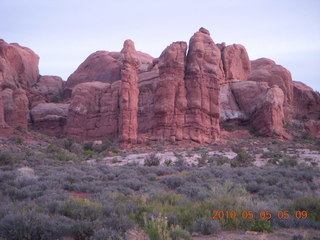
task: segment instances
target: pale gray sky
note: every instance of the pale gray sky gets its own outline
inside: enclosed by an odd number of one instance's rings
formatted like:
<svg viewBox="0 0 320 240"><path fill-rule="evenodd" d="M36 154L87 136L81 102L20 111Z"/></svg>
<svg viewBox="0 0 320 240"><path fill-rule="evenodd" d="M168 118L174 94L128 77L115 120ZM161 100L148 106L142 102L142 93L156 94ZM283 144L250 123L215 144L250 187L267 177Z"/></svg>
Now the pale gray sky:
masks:
<svg viewBox="0 0 320 240"><path fill-rule="evenodd" d="M202 26L209 30L213 39L216 43L223 42L227 44L239 43L245 46L251 59L263 57L271 58L291 71L294 80L305 82L316 90L320 91L320 0L314 0L163 0L159 1L145 0L52 0L0 0L0 37L9 42L17 42L34 50L40 57L40 74L45 75L58 75L66 79L89 54L98 50L120 51L124 40L131 39L136 43L136 49L150 54L155 57L159 56L166 46L175 41L189 41L190 37Z"/></svg>

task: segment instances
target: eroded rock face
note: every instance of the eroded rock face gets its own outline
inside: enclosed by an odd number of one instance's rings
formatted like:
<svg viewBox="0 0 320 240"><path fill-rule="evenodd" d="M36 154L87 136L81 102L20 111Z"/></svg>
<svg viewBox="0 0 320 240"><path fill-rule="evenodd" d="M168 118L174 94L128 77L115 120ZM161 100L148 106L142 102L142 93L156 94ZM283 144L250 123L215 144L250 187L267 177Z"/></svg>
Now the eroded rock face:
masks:
<svg viewBox="0 0 320 240"><path fill-rule="evenodd" d="M220 121L223 122L229 120L239 119L240 120L248 120L249 116L242 110L238 104L236 99L232 91L230 83L226 83L221 85L220 94Z"/></svg>
<svg viewBox="0 0 320 240"><path fill-rule="evenodd" d="M184 136L183 132L185 123L185 115L187 104L185 83L184 82L187 44L184 42L175 42L166 48L162 53L159 59L158 65L159 71L159 79L157 82L154 97L154 122L153 135L163 139L169 139L173 141L178 140L182 140Z"/></svg>
<svg viewBox="0 0 320 240"><path fill-rule="evenodd" d="M36 84L39 74L38 65L39 61L39 57L31 50L29 48L23 47L18 44L9 44L2 40L0 40L0 85L4 88L9 88L14 89L18 88L29 89L35 82Z"/></svg>
<svg viewBox="0 0 320 240"><path fill-rule="evenodd" d="M129 40L125 40L123 48L121 52L122 56L121 79L120 95L119 104L120 108L119 123L119 140L124 143L137 143L138 117L138 100L139 96L138 79L138 75L137 71L139 67L140 63L134 45L133 41Z"/></svg>
<svg viewBox="0 0 320 240"><path fill-rule="evenodd" d="M251 72L251 63L245 47L239 44L234 44L224 47L219 47L222 51L222 58L225 75L225 78L227 82L231 81L236 80L246 81L250 72Z"/></svg>
<svg viewBox="0 0 320 240"><path fill-rule="evenodd" d="M55 99L53 98L60 98L62 97L63 85L64 83L61 77L57 76L41 76L33 88L43 96L45 97L47 101L51 101Z"/></svg>
<svg viewBox="0 0 320 240"><path fill-rule="evenodd" d="M72 88L81 83L99 81L99 82L110 83L120 80L121 76L120 70L121 64L116 57L112 56L113 55L106 51L97 51L89 56L77 69L74 73L70 75L66 83L66 88Z"/></svg>
<svg viewBox="0 0 320 240"><path fill-rule="evenodd" d="M78 84L73 91L71 101L69 108L67 123L66 128L66 133L68 136L85 139L103 139L107 137L118 137L118 131L119 127L118 123L119 109L119 98L120 80L112 84L99 82L93 82Z"/></svg>
<svg viewBox="0 0 320 240"><path fill-rule="evenodd" d="M0 94L0 136L9 134L11 133L11 129L7 124L4 117L4 111L2 97Z"/></svg>
<svg viewBox="0 0 320 240"><path fill-rule="evenodd" d="M252 70L248 78L249 81L267 82L269 86L277 86L281 88L284 93L285 97L284 102L284 111L286 120L290 120L292 117L292 107L291 107L293 100L293 85L292 81L291 74L288 70L281 66L276 64L275 62L269 59L265 58L261 58L251 62Z"/></svg>
<svg viewBox="0 0 320 240"><path fill-rule="evenodd" d="M314 90L303 83L294 81L293 84L293 104L294 118L301 119L320 119L320 95L313 91Z"/></svg>
<svg viewBox="0 0 320 240"><path fill-rule="evenodd" d="M282 90L278 86L269 87L267 83L263 82L241 81L241 82L230 83L231 91L234 99L240 111L240 119L245 120L250 120L251 126L255 129L258 134L265 136L275 136L286 139L290 137L285 131L283 127L284 121L284 114L283 110L284 98L285 98Z"/></svg>
<svg viewBox="0 0 320 240"><path fill-rule="evenodd" d="M69 104L47 103L41 103L34 107L30 112L31 119L33 124L33 128L41 132L52 135L56 136L60 136L64 134L64 130L67 120L68 112L69 108Z"/></svg>
<svg viewBox="0 0 320 240"><path fill-rule="evenodd" d="M208 30L201 28L190 40L186 66L185 79L187 101L186 122L185 128L186 134L192 140L200 142L210 142L219 138L220 132L219 121L220 117L220 113L219 109L220 105L220 85L225 79L220 50L211 38Z"/></svg>
<svg viewBox="0 0 320 240"><path fill-rule="evenodd" d="M66 91L73 88L78 84L86 82L91 82L96 81L108 83L112 83L121 79L121 70L122 64L121 57L122 53L118 52L97 51L89 56L77 69L73 74L71 74L66 83L65 86ZM148 67L152 62L153 58L149 55L141 52L136 52L136 55L139 60L140 64L138 70L140 72L145 72L148 68Z"/></svg>
<svg viewBox="0 0 320 240"><path fill-rule="evenodd" d="M10 88L5 88L0 94L2 96L4 113L4 118L6 122L7 123L12 126L21 126L26 128L28 125L29 110L28 105L29 103L25 90L18 88L14 90Z"/></svg>
<svg viewBox="0 0 320 240"><path fill-rule="evenodd" d="M20 126L27 127L28 121L28 109L29 101L27 96L27 92L31 87L32 85L36 83L39 75L38 66L39 57L34 52L29 49L16 44L9 44L2 40L0 40L0 94L2 97L3 106L1 110L3 113L4 119L6 123L12 126Z"/></svg>
<svg viewBox="0 0 320 240"><path fill-rule="evenodd" d="M256 110L252 115L250 119L252 127L256 130L259 135L266 136L274 136L286 139L290 139L290 136L286 132L283 127L284 121L284 113L283 106L285 97L283 92L278 86L274 86L267 90L265 100L260 107L256 109Z"/></svg>

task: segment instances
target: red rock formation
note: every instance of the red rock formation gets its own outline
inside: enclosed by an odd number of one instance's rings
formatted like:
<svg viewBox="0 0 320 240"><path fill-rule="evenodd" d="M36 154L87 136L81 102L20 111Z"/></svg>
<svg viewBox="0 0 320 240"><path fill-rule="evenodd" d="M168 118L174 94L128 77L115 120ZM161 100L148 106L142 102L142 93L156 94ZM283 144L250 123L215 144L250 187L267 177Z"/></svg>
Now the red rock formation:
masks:
<svg viewBox="0 0 320 240"><path fill-rule="evenodd" d="M222 58L225 75L226 81L238 80L245 81L247 80L248 76L251 71L251 63L250 61L246 50L245 47L239 44L234 44L226 47L220 47L221 50L222 48Z"/></svg>
<svg viewBox="0 0 320 240"><path fill-rule="evenodd" d="M120 73L121 63L107 51L97 51L89 56L77 69L74 73L70 75L66 83L65 88L72 88L81 83L88 82L98 81L107 83L111 83L121 79Z"/></svg>
<svg viewBox="0 0 320 240"><path fill-rule="evenodd" d="M275 136L287 139L291 137L285 132L283 127L284 121L283 105L284 101L284 95L282 90L278 86L269 87L267 83L263 82L243 81L229 84L231 85L232 93L239 109L243 113L241 117L246 116L241 119L249 119L251 126L255 129L258 134L265 136Z"/></svg>
<svg viewBox="0 0 320 240"><path fill-rule="evenodd" d="M2 88L9 88L14 89L18 88L29 89L37 81L39 74L38 65L39 61L39 57L31 50L25 47L23 47L15 43L13 44L9 44L2 40L0 40L0 85L2 85Z"/></svg>
<svg viewBox="0 0 320 240"><path fill-rule="evenodd" d="M273 61L265 58L261 58L251 62L252 70L248 78L249 81L267 82L270 87L276 85L280 87L283 91L285 96L284 103L284 111L285 117L288 122L292 117L292 109L291 105L293 100L293 89L292 84L293 86L291 75L289 71L282 66L278 65Z"/></svg>
<svg viewBox="0 0 320 240"><path fill-rule="evenodd" d="M164 50L159 59L158 67L159 69L159 79L157 82L154 97L154 122L153 135L158 138L174 140L183 140L183 131L185 123L185 114L187 103L186 96L186 92L184 80L187 44L184 42L175 42Z"/></svg>
<svg viewBox="0 0 320 240"><path fill-rule="evenodd" d="M5 88L0 94L2 96L4 108L4 115L6 123L7 123L12 126L22 126L26 128L28 125L29 110L28 107L29 102L26 93L23 89L19 88L13 90L9 88Z"/></svg>
<svg viewBox="0 0 320 240"><path fill-rule="evenodd" d="M64 128L66 124L68 114L69 104L46 103L43 103L39 104L30 111L30 114L34 129L44 133L56 136L62 136L64 133Z"/></svg>
<svg viewBox="0 0 320 240"><path fill-rule="evenodd" d="M121 79L121 68L122 64L121 59L121 53L117 52L97 51L89 56L77 69L74 73L70 75L67 81L65 86L66 90L71 89L78 84L86 82L100 81L101 82L112 83ZM141 52L137 52L136 54L140 62L139 72L143 72L147 70L148 66L152 63L153 58L149 55Z"/></svg>
<svg viewBox="0 0 320 240"><path fill-rule="evenodd" d="M39 73L38 66L39 57L29 49L16 44L9 44L0 39L0 95L2 96L4 117L6 123L12 126L20 126L27 127L28 121L28 106L29 102L27 96L28 89L37 81Z"/></svg>
<svg viewBox="0 0 320 240"><path fill-rule="evenodd" d="M4 114L4 109L3 104L2 97L0 94L0 136L7 135L11 133L11 129L7 124L5 121Z"/></svg>
<svg viewBox="0 0 320 240"><path fill-rule="evenodd" d="M185 130L188 137L194 141L203 142L210 142L219 138L220 132L219 122L220 114L219 108L220 106L220 83L224 81L224 73L222 63L220 50L211 38L208 30L201 28L190 40L187 58L185 82L187 93L187 100L186 123Z"/></svg>
<svg viewBox="0 0 320 240"><path fill-rule="evenodd" d="M138 80L138 76L137 71L139 67L140 63L134 45L133 41L129 40L125 40L123 48L121 52L122 56L121 61L122 61L121 74L121 83L119 101L120 110L119 121L119 140L124 143L136 143L137 139L138 119L137 120L138 112L138 99L139 95Z"/></svg>
<svg viewBox="0 0 320 240"><path fill-rule="evenodd" d="M313 89L304 84L300 82L295 82L294 80L293 85L293 104L294 118L301 119L316 119L316 120L320 119L320 95L313 91Z"/></svg>
<svg viewBox="0 0 320 240"><path fill-rule="evenodd" d="M103 139L111 136L114 137L118 137L118 136L119 98L120 80L112 84L97 82L91 82L79 84L73 90L68 116L66 128L66 135L73 137L85 139Z"/></svg>

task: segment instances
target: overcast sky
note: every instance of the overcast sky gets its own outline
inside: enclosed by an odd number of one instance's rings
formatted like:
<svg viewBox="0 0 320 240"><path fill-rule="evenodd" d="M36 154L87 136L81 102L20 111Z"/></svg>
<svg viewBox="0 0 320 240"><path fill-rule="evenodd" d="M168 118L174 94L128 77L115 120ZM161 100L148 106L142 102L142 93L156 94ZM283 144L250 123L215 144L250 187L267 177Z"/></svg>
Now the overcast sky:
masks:
<svg viewBox="0 0 320 240"><path fill-rule="evenodd" d="M288 69L292 74L293 80L305 82L316 90L320 91L320 0L314 0L110 0L0 0L0 37L8 42L17 42L22 45L30 48L40 56L40 74L45 75L58 75L65 79L83 62L88 55L98 50L120 51L124 40L131 39L135 42L136 49L148 53L154 57L158 57L167 45L175 41L189 41L190 37L202 26L206 28L211 32L211 36L216 43L226 42L226 44L239 43L245 46L251 60L263 57L271 58Z"/></svg>

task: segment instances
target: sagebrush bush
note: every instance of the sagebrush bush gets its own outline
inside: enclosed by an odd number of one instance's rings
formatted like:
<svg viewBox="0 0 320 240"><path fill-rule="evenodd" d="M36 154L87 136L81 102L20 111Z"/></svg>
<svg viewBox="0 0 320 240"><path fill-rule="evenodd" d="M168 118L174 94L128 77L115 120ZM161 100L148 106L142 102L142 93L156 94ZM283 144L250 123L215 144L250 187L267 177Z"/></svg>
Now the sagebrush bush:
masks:
<svg viewBox="0 0 320 240"><path fill-rule="evenodd" d="M220 225L219 222L215 221L211 220L213 219L202 218L195 221L193 228L194 231L197 232L202 233L200 234L206 235L215 234L221 231L222 230Z"/></svg>
<svg viewBox="0 0 320 240"><path fill-rule="evenodd" d="M8 165L12 165L17 163L21 160L18 157L9 152L4 151L0 151L0 166Z"/></svg>
<svg viewBox="0 0 320 240"><path fill-rule="evenodd" d="M145 158L144 163L145 166L159 166L160 164L160 158L155 154L157 153L152 153L150 154Z"/></svg>
<svg viewBox="0 0 320 240"><path fill-rule="evenodd" d="M236 153L237 153L237 156L231 160L231 167L247 167L251 165L254 159L252 156L243 149L233 147L235 148L231 149Z"/></svg>
<svg viewBox="0 0 320 240"><path fill-rule="evenodd" d="M161 180L160 182L164 184L169 188L171 189L175 189L179 187L184 184L184 179L182 177L176 176L164 176Z"/></svg>
<svg viewBox="0 0 320 240"><path fill-rule="evenodd" d="M187 231L183 229L178 226L175 227L171 230L170 231L169 237L170 236L172 240L190 240L192 239L190 233Z"/></svg>
<svg viewBox="0 0 320 240"><path fill-rule="evenodd" d="M102 205L101 203L93 202L89 200L85 199L71 199L71 200L63 202L58 209L58 213L59 213L64 216L77 220L77 219L82 220L92 220L90 221L97 219L102 209Z"/></svg>

